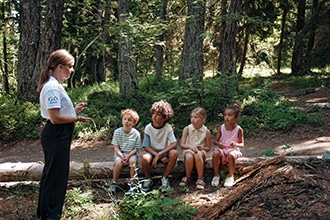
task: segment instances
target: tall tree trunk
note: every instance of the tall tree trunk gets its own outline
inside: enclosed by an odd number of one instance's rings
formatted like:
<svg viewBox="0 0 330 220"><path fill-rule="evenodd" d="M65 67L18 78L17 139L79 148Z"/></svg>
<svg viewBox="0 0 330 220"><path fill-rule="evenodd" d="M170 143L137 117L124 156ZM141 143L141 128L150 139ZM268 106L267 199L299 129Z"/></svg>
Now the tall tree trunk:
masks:
<svg viewBox="0 0 330 220"><path fill-rule="evenodd" d="M155 72L155 76L156 82L161 82L162 78L162 71L164 59L164 44L165 46L164 39L164 33L162 33L162 34L158 36L158 43L156 46L156 57ZM161 20L165 23L166 18L166 14L167 0L162 0L162 5Z"/></svg>
<svg viewBox="0 0 330 220"><path fill-rule="evenodd" d="M227 20L227 21L224 33L224 38L222 42L221 47L219 62L219 71L224 82L223 86L223 90L224 94L228 96L231 92L237 93L238 89L238 75L236 69L236 53L235 55L236 47L236 36L238 29L238 20L237 16L240 12L241 8L241 0L231 0L230 6L228 14L231 19Z"/></svg>
<svg viewBox="0 0 330 220"><path fill-rule="evenodd" d="M119 37L118 44L118 68L119 72L120 92L122 95L131 94L138 90L138 81L136 69L136 61L132 51L131 43L128 38L129 34L125 33L121 33ZM130 3L129 0L118 0L118 6L119 22L124 22L128 19L129 11L129 7Z"/></svg>
<svg viewBox="0 0 330 220"><path fill-rule="evenodd" d="M2 33L3 37L2 39L3 43L3 59L4 60L0 59L0 64L3 63L3 79L4 85L3 83L4 89L4 91L7 93L9 93L9 88L8 71L8 67L7 52L7 48L6 27L6 23L4 23L4 30L6 30ZM3 1L1 4L1 20L4 21L5 21L5 4Z"/></svg>
<svg viewBox="0 0 330 220"><path fill-rule="evenodd" d="M279 75L281 74L281 69L282 55L282 51L285 34L285 30L287 14L289 10L289 3L286 1L281 5L283 10L281 22L281 27L280 40L278 48L279 48L278 51L277 68L276 74Z"/></svg>
<svg viewBox="0 0 330 220"><path fill-rule="evenodd" d="M40 35L40 0L25 0L21 1L19 29L20 29L19 49L18 54L17 79L17 96L18 100L23 101L28 101L37 102L38 95L36 91L39 76L40 72L35 72L35 68L39 63L36 64L36 60L39 43Z"/></svg>
<svg viewBox="0 0 330 220"><path fill-rule="evenodd" d="M188 17L186 23L184 41L183 49L181 57L181 62L179 80L183 81L190 78L197 82L201 82L203 79L203 41L204 39L202 35L204 32L205 0L188 0Z"/></svg>
<svg viewBox="0 0 330 220"><path fill-rule="evenodd" d="M305 22L305 16L306 0L298 0L297 4L298 10L297 20L296 33L294 47L292 57L291 66L291 70L293 75L300 75L304 69L303 64L303 50L304 44L303 39L303 35L300 31L304 28Z"/></svg>
<svg viewBox="0 0 330 220"><path fill-rule="evenodd" d="M21 18L21 32L20 45L18 59L18 99L22 101L27 101L38 102L38 95L36 92L39 76L42 69L45 68L49 54L55 50L60 48L62 28L63 7L64 3L63 0L48 0L47 2L44 24L40 34L40 8L39 1L32 0L22 1L22 12L25 13ZM40 35L40 41L38 40Z"/></svg>
<svg viewBox="0 0 330 220"><path fill-rule="evenodd" d="M314 46L315 38L315 28L313 28L310 32L308 41L307 50L307 54L309 54L312 50ZM318 5L318 0L313 0L312 10L312 14L311 17L315 17L315 12L316 14L317 10L319 3Z"/></svg>
<svg viewBox="0 0 330 220"><path fill-rule="evenodd" d="M92 46L92 41L90 42L90 46L86 51L86 56L90 58L90 62L89 60L91 66L89 67L92 71L91 72L87 71L84 73L85 77L89 74L90 79L87 80L91 83L89 84L105 82L106 78L104 63L104 61L100 53L95 54L94 48ZM94 0L92 4L92 13L96 16L97 20L103 21L103 18L100 16L102 15L100 12L104 6L100 0ZM99 34L100 33L90 33L93 35L93 39L97 39ZM103 37L103 32L102 35Z"/></svg>
<svg viewBox="0 0 330 220"><path fill-rule="evenodd" d="M220 24L219 31L219 41L218 45L219 53L219 59L220 59L222 48L222 46L224 42L226 26L227 22L226 19L222 19L221 26ZM227 0L222 0L221 3L221 17L225 18L224 17L228 14L227 7L228 9L228 4ZM218 72L220 68L220 63L219 61L218 68ZM215 30L217 31L218 27L217 24Z"/></svg>
<svg viewBox="0 0 330 220"><path fill-rule="evenodd" d="M240 65L238 73L241 77L242 76L244 68L246 61L246 56L248 49L248 45L249 41L250 31L251 29L249 25L245 28L245 31L244 42L243 49L241 59Z"/></svg>
<svg viewBox="0 0 330 220"><path fill-rule="evenodd" d="M106 0L104 4L105 4L104 14L103 23L102 28L103 26L103 43L106 45L110 44L111 40L110 41L109 28L111 12L111 5L112 1L110 0ZM110 68L111 61L111 57L109 53L105 50L103 50L103 59L105 71L105 79L106 81L106 77L107 69Z"/></svg>

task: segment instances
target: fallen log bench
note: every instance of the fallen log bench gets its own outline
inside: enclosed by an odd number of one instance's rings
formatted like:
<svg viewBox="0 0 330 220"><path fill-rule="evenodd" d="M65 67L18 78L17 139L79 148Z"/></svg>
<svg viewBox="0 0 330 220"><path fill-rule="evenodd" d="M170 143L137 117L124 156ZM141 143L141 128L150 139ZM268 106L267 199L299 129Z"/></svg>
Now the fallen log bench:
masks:
<svg viewBox="0 0 330 220"><path fill-rule="evenodd" d="M20 163L12 163L9 162L0 164L0 182L19 181L27 181L32 180L37 181L41 179L41 176L44 165L42 162ZM84 180L98 178L96 179L104 178L111 179L114 167L114 162L71 162L70 165L69 180ZM258 157L252 158L242 157L237 160L236 171L243 167L249 166L266 160L273 159L270 157ZM292 163L302 163L317 159L320 159L315 156L286 156L285 160ZM184 160L178 159L176 164L172 173L172 175L184 175L185 171ZM159 163L156 168L152 168L151 172L154 175L162 175L165 170L165 164ZM213 171L212 159L208 158L205 163L205 172ZM119 177L129 177L129 166L124 166ZM144 177L140 161L139 162L137 166L139 177ZM220 166L220 171L227 170L227 166Z"/></svg>

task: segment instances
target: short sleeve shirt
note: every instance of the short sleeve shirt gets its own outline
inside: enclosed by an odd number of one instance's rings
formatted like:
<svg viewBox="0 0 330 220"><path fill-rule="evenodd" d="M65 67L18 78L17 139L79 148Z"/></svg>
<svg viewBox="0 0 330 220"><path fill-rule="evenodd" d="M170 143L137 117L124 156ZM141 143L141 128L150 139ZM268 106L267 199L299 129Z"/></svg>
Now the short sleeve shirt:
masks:
<svg viewBox="0 0 330 220"><path fill-rule="evenodd" d="M141 148L141 137L140 133L137 129L133 128L132 128L130 132L127 132L123 130L123 127L119 127L121 128L117 128L114 132L113 138L111 144L115 145L119 145L120 151L127 154L133 150L135 148Z"/></svg>
<svg viewBox="0 0 330 220"><path fill-rule="evenodd" d="M60 114L63 115L69 116L76 117L76 114L73 103L62 85L52 76L51 76L48 82L45 83L41 91L39 99L40 103L41 116L46 119L49 119L48 109L52 109L59 108L60 110Z"/></svg>
<svg viewBox="0 0 330 220"><path fill-rule="evenodd" d="M144 132L148 137L149 138L144 138L143 145L143 147L150 147L157 152L158 152L164 149L169 145L177 141L174 135L173 129L171 125L167 123L162 127L161 128L157 128L153 127L152 123L149 123L145 128Z"/></svg>

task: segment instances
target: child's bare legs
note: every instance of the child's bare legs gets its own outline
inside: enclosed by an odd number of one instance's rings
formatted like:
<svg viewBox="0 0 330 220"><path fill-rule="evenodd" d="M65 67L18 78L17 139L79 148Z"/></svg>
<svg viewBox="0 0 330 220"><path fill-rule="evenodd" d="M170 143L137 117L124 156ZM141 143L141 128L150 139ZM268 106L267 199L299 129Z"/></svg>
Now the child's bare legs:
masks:
<svg viewBox="0 0 330 220"><path fill-rule="evenodd" d="M116 182L117 182L117 181L119 177L119 175L123 165L121 159L122 158L117 157L115 163L115 165L113 173L113 181Z"/></svg>
<svg viewBox="0 0 330 220"><path fill-rule="evenodd" d="M169 160L167 164L166 169L164 173L164 177L166 177L167 178L172 172L176 163L178 155L178 151L174 149L173 149L171 150L170 150L168 154ZM150 169L149 170L150 172Z"/></svg>
<svg viewBox="0 0 330 220"><path fill-rule="evenodd" d="M194 154L194 156L195 164L198 176L199 181L200 180L203 180L204 164L205 156L202 151L198 151L198 152Z"/></svg>
<svg viewBox="0 0 330 220"><path fill-rule="evenodd" d="M211 183L213 187L214 186L218 186L220 181L219 167L222 159L222 152L219 150L214 150L212 154L212 159L214 174L214 176Z"/></svg>
<svg viewBox="0 0 330 220"><path fill-rule="evenodd" d="M236 163L236 159L237 161L238 156L236 151L231 151L228 155L227 159L228 161L228 165L229 173L225 181L224 186L227 187L232 187L234 184L234 174Z"/></svg>
<svg viewBox="0 0 330 220"><path fill-rule="evenodd" d="M231 177L233 177L236 165L237 155L235 151L233 151L229 153L228 156L228 170L229 168L228 178Z"/></svg>
<svg viewBox="0 0 330 220"><path fill-rule="evenodd" d="M142 167L145 177L149 179L150 177L151 179L151 165L152 159L153 159L151 154L147 153L146 153L144 154L143 155L141 161Z"/></svg>
<svg viewBox="0 0 330 220"><path fill-rule="evenodd" d="M131 182L134 183L134 180L133 180L135 173L136 163L137 159L135 155L133 156L131 156L129 160L129 164L130 172Z"/></svg>
<svg viewBox="0 0 330 220"><path fill-rule="evenodd" d="M219 150L215 150L214 152L213 150L212 157L212 161L214 173L214 177L215 176L219 177L219 170L220 162L222 158L222 155L220 151Z"/></svg>
<svg viewBox="0 0 330 220"><path fill-rule="evenodd" d="M185 155L185 166L186 174L186 178L189 179L191 178L191 174L193 169L194 163L194 157L192 153L191 152L187 152Z"/></svg>

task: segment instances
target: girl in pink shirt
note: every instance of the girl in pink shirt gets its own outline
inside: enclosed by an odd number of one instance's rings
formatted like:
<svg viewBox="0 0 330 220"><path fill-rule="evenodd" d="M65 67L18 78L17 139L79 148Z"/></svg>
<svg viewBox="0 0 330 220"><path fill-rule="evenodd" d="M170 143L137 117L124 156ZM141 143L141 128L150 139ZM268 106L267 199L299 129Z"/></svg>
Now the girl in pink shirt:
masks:
<svg viewBox="0 0 330 220"><path fill-rule="evenodd" d="M230 187L234 185L234 178L233 176L235 169L237 159L242 156L240 149L244 147L244 137L243 130L237 123L240 117L240 108L238 104L234 104L234 105L226 107L224 113L224 123L218 129L214 143L215 149L212 155L212 159L214 172L214 176L212 182L212 186L218 186L220 181L219 168L220 164L224 165L228 164L229 174L225 180L224 187Z"/></svg>

